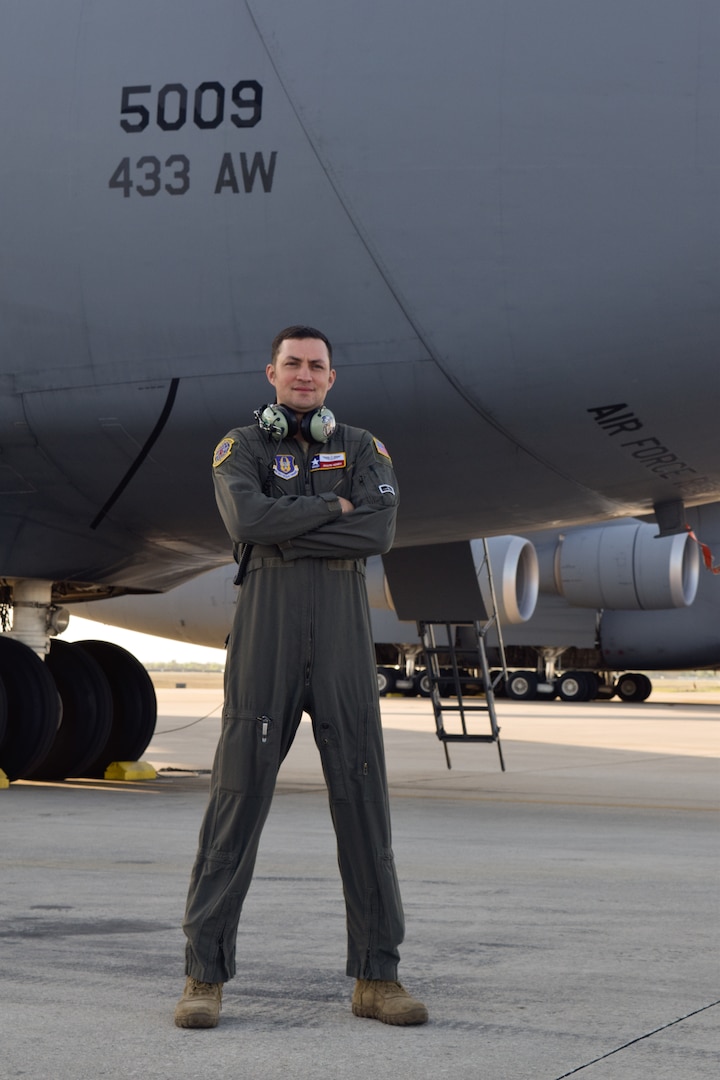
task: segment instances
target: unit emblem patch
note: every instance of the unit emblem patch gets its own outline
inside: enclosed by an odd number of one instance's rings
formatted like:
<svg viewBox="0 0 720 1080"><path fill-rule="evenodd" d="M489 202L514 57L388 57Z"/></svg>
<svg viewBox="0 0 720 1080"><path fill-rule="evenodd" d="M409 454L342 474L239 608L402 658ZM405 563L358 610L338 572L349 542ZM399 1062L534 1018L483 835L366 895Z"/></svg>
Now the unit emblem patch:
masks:
<svg viewBox="0 0 720 1080"><path fill-rule="evenodd" d="M283 479L289 479L299 475L299 468L293 455L282 454L275 456L273 468L273 473L277 476Z"/></svg>
<svg viewBox="0 0 720 1080"><path fill-rule="evenodd" d="M373 436L373 441L377 452L391 461L390 455L384 444L379 440Z"/></svg>
<svg viewBox="0 0 720 1080"><path fill-rule="evenodd" d="M346 468L346 452L338 453L321 453L314 455L311 461L311 471Z"/></svg>
<svg viewBox="0 0 720 1080"><path fill-rule="evenodd" d="M226 460L232 450L235 440L231 438L226 438L219 443L214 451L212 465L216 467Z"/></svg>

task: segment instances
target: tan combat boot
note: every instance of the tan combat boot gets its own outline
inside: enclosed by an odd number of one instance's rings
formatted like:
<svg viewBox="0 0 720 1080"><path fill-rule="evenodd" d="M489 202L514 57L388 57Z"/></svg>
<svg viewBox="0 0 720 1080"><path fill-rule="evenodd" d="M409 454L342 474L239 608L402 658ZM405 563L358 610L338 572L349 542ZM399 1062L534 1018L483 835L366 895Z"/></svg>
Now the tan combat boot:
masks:
<svg viewBox="0 0 720 1080"><path fill-rule="evenodd" d="M412 1025L423 1024L428 1021L428 1010L422 1003L412 998L399 982L391 981L357 979L352 1001L352 1011L355 1016L377 1019L384 1023L395 1025Z"/></svg>
<svg viewBox="0 0 720 1080"><path fill-rule="evenodd" d="M200 981L188 975L183 994L176 1007L174 1019L176 1026L186 1028L211 1028L217 1026L221 1009L222 993L222 983L209 983Z"/></svg>

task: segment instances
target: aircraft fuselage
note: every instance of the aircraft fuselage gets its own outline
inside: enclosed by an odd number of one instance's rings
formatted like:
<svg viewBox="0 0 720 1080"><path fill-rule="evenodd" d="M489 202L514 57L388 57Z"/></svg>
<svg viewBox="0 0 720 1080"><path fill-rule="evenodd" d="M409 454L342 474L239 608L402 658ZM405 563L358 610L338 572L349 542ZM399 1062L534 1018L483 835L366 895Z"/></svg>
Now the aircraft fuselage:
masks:
<svg viewBox="0 0 720 1080"><path fill-rule="evenodd" d="M390 448L403 489L397 543L420 544L647 512L660 502L697 504L720 500L720 469L716 445L720 297L719 89L716 74L720 23L711 7L669 3L559 5L542 1L438 5L418 13L402 4L336 6L327 0L200 4L189 1L114 4L42 0L30 5L5 5L0 38L0 131L3 143L3 214L0 218L0 528L3 575L159 590L227 559L228 544L213 503L209 464L214 444L270 396L264 373L270 339L281 326L300 321L321 327L333 341L338 378L329 401L339 420L370 427Z"/></svg>

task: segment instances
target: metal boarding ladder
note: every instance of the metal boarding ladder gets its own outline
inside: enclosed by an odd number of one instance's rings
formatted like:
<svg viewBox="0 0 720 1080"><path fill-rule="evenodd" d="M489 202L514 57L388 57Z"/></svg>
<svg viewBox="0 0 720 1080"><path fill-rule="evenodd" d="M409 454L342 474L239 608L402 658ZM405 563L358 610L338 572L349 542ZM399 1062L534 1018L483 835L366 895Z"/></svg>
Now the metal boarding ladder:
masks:
<svg viewBox="0 0 720 1080"><path fill-rule="evenodd" d="M503 640L497 613L497 605L487 545L483 539L484 559L480 572L485 574L488 586L485 595L491 598L486 619L472 622L454 623L418 620L418 630L423 646L426 668L431 684L431 698L435 717L437 737L443 744L448 769L452 768L448 745L452 742L496 743L502 772L505 768L495 707L495 687L507 677L507 671ZM488 633L494 628L497 635L502 667L492 678L487 658L486 641ZM464 699L471 688L477 691L478 675L467 674L473 670L479 672L485 696L484 703L468 702ZM489 719L490 733L482 733L472 729L469 722L479 713L486 713ZM470 627L474 642L472 646L458 645L458 629ZM459 730L449 731L444 724L447 713L459 719ZM443 699L449 689L457 703ZM444 642L438 632L441 627L444 631Z"/></svg>

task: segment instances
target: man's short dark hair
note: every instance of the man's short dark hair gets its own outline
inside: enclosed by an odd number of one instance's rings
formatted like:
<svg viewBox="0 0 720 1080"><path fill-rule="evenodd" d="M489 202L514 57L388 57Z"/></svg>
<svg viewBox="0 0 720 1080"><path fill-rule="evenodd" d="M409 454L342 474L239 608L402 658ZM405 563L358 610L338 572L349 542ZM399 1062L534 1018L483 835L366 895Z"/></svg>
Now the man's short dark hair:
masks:
<svg viewBox="0 0 720 1080"><path fill-rule="evenodd" d="M296 340L315 339L320 340L326 345L330 361L332 365L332 346L325 334L315 328L304 325L294 325L286 328L278 333L273 340L271 348L271 362L274 366L279 351L282 344L285 340Z"/></svg>

